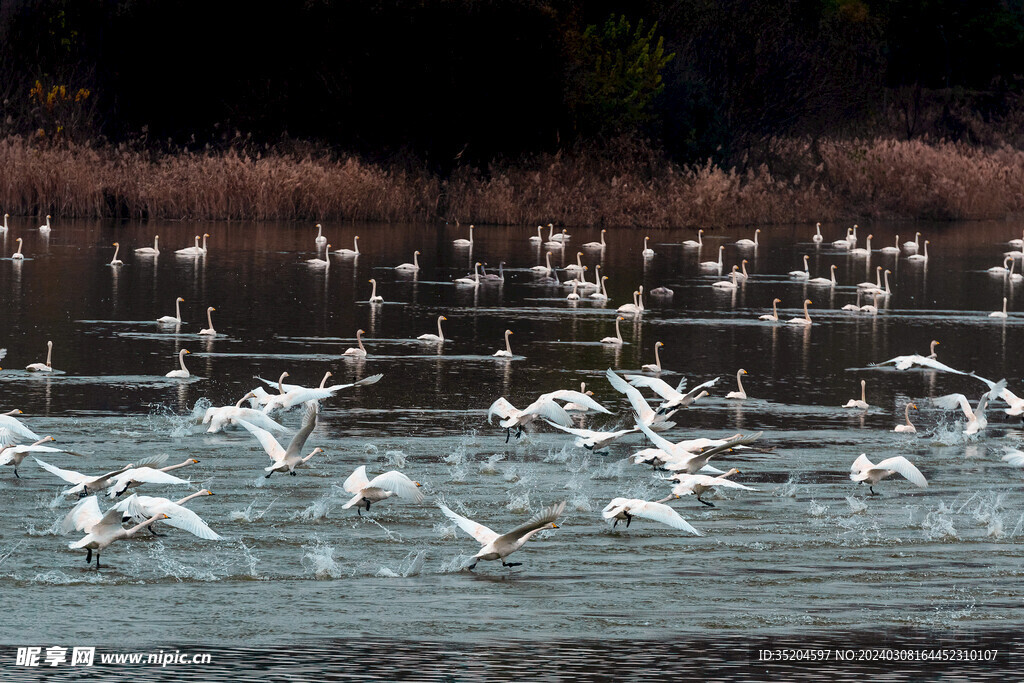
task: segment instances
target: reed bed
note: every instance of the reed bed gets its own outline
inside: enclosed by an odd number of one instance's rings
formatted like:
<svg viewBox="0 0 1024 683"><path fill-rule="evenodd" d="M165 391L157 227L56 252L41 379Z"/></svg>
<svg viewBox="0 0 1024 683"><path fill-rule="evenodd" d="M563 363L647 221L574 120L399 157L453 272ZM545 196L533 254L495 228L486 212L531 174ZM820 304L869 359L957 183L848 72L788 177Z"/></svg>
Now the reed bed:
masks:
<svg viewBox="0 0 1024 683"><path fill-rule="evenodd" d="M656 227L769 224L864 217L899 219L999 219L1024 214L1024 151L1008 146L983 148L943 141L773 139L765 147L772 162L737 171L710 163L684 167L666 160L659 151L638 145L572 154L543 155L482 170L462 167L443 179L436 174L379 166L352 157L302 156L273 153L255 157L238 151L155 153L119 146L37 145L17 136L0 140L0 210L14 214L52 214L56 216L223 220L292 220L323 219L389 222L440 219L496 224L557 223L567 225Z"/></svg>

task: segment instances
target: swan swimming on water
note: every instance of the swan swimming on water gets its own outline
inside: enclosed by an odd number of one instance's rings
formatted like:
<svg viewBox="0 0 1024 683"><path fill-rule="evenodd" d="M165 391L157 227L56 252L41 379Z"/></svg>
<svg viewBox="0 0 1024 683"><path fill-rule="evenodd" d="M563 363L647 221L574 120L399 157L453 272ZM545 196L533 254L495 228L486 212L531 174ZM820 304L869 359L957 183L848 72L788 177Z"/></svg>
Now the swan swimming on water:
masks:
<svg viewBox="0 0 1024 683"><path fill-rule="evenodd" d="M181 324L182 322L180 311L180 304L186 300L182 297L178 297L175 302L176 313L175 316L163 316L157 319L157 323L170 324Z"/></svg>
<svg viewBox="0 0 1024 683"><path fill-rule="evenodd" d="M47 357L45 363L33 363L25 367L25 369L30 372L53 372L52 363L52 354L53 342L48 340L47 345Z"/></svg>
<svg viewBox="0 0 1024 683"><path fill-rule="evenodd" d="M160 254L159 245L159 235L155 235L153 247L144 247L135 249L134 251L137 255L144 256L156 256Z"/></svg>
<svg viewBox="0 0 1024 683"><path fill-rule="evenodd" d="M212 314L217 308L210 306L207 310L208 323L209 327L201 329L198 334L206 336L216 336L217 334L212 322Z"/></svg>
<svg viewBox="0 0 1024 683"><path fill-rule="evenodd" d="M426 342L443 343L445 340L442 329L441 322L448 320L443 314L437 317L437 329L438 331L436 335L427 333L428 334L422 334L417 337L418 340Z"/></svg>
<svg viewBox="0 0 1024 683"><path fill-rule="evenodd" d="M184 355L190 354L190 351L185 349L181 349L178 355L180 368L166 373L165 377L172 378L186 378L190 377L190 373L185 366L184 361Z"/></svg>
<svg viewBox="0 0 1024 683"><path fill-rule="evenodd" d="M909 411L912 409L917 409L916 404L908 402L905 408L905 424L898 424L893 430L894 432L901 433L916 433L916 428L911 422L909 416Z"/></svg>
<svg viewBox="0 0 1024 683"><path fill-rule="evenodd" d="M870 407L866 400L866 381L862 379L860 383L861 385L861 399L850 399L841 407L848 408L853 408L866 410Z"/></svg>

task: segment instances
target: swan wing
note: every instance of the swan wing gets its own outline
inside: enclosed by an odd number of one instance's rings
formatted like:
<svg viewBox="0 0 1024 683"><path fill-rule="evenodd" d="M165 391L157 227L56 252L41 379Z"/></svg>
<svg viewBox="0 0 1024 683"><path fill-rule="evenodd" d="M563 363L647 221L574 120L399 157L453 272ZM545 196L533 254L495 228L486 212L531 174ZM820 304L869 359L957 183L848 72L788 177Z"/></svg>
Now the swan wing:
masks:
<svg viewBox="0 0 1024 683"><path fill-rule="evenodd" d="M853 463L851 466L851 473L854 474L862 472L875 467L863 452Z"/></svg>
<svg viewBox="0 0 1024 683"><path fill-rule="evenodd" d="M137 467L125 471L114 477L115 484L109 488L109 495L113 496L117 491L118 485L130 482L149 483L178 484L185 484L189 483L188 481L166 472L149 467Z"/></svg>
<svg viewBox="0 0 1024 683"><path fill-rule="evenodd" d="M628 510L630 515L647 519L668 525L674 528L686 531L700 537L703 533L694 528L673 509L666 504L640 500L630 500Z"/></svg>
<svg viewBox="0 0 1024 683"><path fill-rule="evenodd" d="M295 390L305 388L300 385L295 385L283 383L279 383L278 381L270 380L257 376L253 377L263 382L274 389L283 388L285 393Z"/></svg>
<svg viewBox="0 0 1024 683"><path fill-rule="evenodd" d="M503 397L501 397L493 402L488 409L488 423L492 423L493 417L496 416L502 420L506 420L516 415L519 411L512 404Z"/></svg>
<svg viewBox="0 0 1024 683"><path fill-rule="evenodd" d="M568 413L559 405L552 400L542 397L522 411L521 415L536 415L566 426L572 424L572 420Z"/></svg>
<svg viewBox="0 0 1024 683"><path fill-rule="evenodd" d="M242 419L239 419L235 422L250 432L260 443L269 457L276 462L283 460L286 454L285 450L278 442L271 433Z"/></svg>
<svg viewBox="0 0 1024 683"><path fill-rule="evenodd" d="M482 545L487 545L499 538L499 534L489 528L460 515L454 512L443 504L439 504L440 509L448 518L452 520L464 531L470 535Z"/></svg>
<svg viewBox="0 0 1024 683"><path fill-rule="evenodd" d="M974 415L968 400L964 394L956 393L934 398L932 400L933 405L945 409L955 410L958 406L968 419L973 419Z"/></svg>
<svg viewBox="0 0 1024 683"><path fill-rule="evenodd" d="M602 511L602 515L604 519L613 519L626 509L630 499L618 497L611 500L607 506Z"/></svg>
<svg viewBox="0 0 1024 683"><path fill-rule="evenodd" d="M26 440L39 441L40 437L18 420L10 416L4 415L0 415L0 431L7 431L16 436Z"/></svg>
<svg viewBox="0 0 1024 683"><path fill-rule="evenodd" d="M383 374L376 374L352 383L346 384L331 385L330 387L326 387L326 389L336 392L353 387L364 386L374 384L380 380L383 376Z"/></svg>
<svg viewBox="0 0 1024 683"><path fill-rule="evenodd" d="M570 427L558 424L549 420L546 420L547 423L558 430L568 433L581 438L587 439L602 435L601 434L603 433L590 430Z"/></svg>
<svg viewBox="0 0 1024 683"><path fill-rule="evenodd" d="M541 395L540 399L558 400L575 403L595 411L607 414L611 414L611 412L585 393L573 390L560 390Z"/></svg>
<svg viewBox="0 0 1024 683"><path fill-rule="evenodd" d="M347 478L343 484L344 491L357 494L369 486L369 479L367 478L364 465L361 465Z"/></svg>
<svg viewBox="0 0 1024 683"><path fill-rule="evenodd" d="M240 413L239 418L247 421L254 425L271 432L278 432L282 433L287 431L286 428L261 411L243 408Z"/></svg>
<svg viewBox="0 0 1024 683"><path fill-rule="evenodd" d="M169 459L169 454L165 453L161 453L153 456L151 456L135 461L134 466L138 468L145 467L157 468L159 466L164 464Z"/></svg>
<svg viewBox="0 0 1024 683"><path fill-rule="evenodd" d="M319 409L319 404L317 400L306 401L306 407L303 416L303 420L300 429L294 436L286 449L286 453L294 455L299 453L310 435L316 426Z"/></svg>
<svg viewBox="0 0 1024 683"><path fill-rule="evenodd" d="M122 528L123 512L112 506L94 525L86 531L92 534L104 534Z"/></svg>
<svg viewBox="0 0 1024 683"><path fill-rule="evenodd" d="M914 361L919 365L932 368L937 370L954 374L964 375L968 375L968 373L954 369L949 366L934 359L921 356L917 356Z"/></svg>
<svg viewBox="0 0 1024 683"><path fill-rule="evenodd" d="M532 531L549 523L554 523L563 512L566 505L565 501L549 506L541 510L528 520L526 523L499 537L497 542L506 541L513 541L529 531Z"/></svg>
<svg viewBox="0 0 1024 683"><path fill-rule="evenodd" d="M369 482L368 487L374 487L393 492L401 498L408 499L416 503L422 502L424 496L419 486L406 475L397 471L390 471L379 475Z"/></svg>
<svg viewBox="0 0 1024 683"><path fill-rule="evenodd" d="M93 495L81 500L63 519L60 527L61 533L66 534L74 530L82 531L87 530L99 521L104 516L99 507L97 496Z"/></svg>
<svg viewBox="0 0 1024 683"><path fill-rule="evenodd" d="M641 375L625 375L625 378L631 386L638 388L649 388L664 399L670 400L681 396L681 389L677 390L672 388L670 385L660 378Z"/></svg>
<svg viewBox="0 0 1024 683"><path fill-rule="evenodd" d="M757 489L736 482L729 479L700 474L686 474L675 476L680 485L684 485L688 489L684 495L692 492L692 487L699 485L709 487L723 487L746 490L756 491Z"/></svg>
<svg viewBox="0 0 1024 683"><path fill-rule="evenodd" d="M44 462L37 458L33 458L40 467L69 483L76 484L81 484L92 480L93 478L88 475L73 471L65 470Z"/></svg>
<svg viewBox="0 0 1024 683"><path fill-rule="evenodd" d="M927 482L924 476L916 466L903 456L895 456L881 461L875 465L875 469L884 470L889 470L898 473L914 484L920 487L927 487Z"/></svg>
<svg viewBox="0 0 1024 683"><path fill-rule="evenodd" d="M684 399L694 400L697 395L702 391L714 386L720 381L721 377L716 377L696 386L684 395Z"/></svg>
<svg viewBox="0 0 1024 683"><path fill-rule="evenodd" d="M648 403L636 388L630 385L616 374L610 367L606 372L606 376L611 386L621 393L625 394L627 398L641 420L650 419L654 412Z"/></svg>
<svg viewBox="0 0 1024 683"><path fill-rule="evenodd" d="M638 420L636 425L651 441L659 449L670 455L674 455L675 449L675 445L655 432L641 420Z"/></svg>
<svg viewBox="0 0 1024 683"><path fill-rule="evenodd" d="M161 520L166 524L183 530L205 540L221 540L221 536L213 531L194 511L170 501L165 501L151 509L152 514L161 513L167 515L167 519ZM144 519L148 519L147 515Z"/></svg>

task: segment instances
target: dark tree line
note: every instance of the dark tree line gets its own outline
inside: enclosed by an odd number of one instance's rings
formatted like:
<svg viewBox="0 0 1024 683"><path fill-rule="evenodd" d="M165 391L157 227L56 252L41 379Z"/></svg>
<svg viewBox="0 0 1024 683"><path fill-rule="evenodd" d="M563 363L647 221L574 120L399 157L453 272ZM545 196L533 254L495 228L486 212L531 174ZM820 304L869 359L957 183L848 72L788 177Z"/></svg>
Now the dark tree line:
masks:
<svg viewBox="0 0 1024 683"><path fill-rule="evenodd" d="M969 138L977 133L969 121L999 121L1017 112L1024 71L1024 7L1008 0L630 0L311 0L277 3L272 9L234 0L5 0L0 16L0 88L4 132L36 135L44 140L101 138L152 146L238 143L286 145L301 140L378 159L423 161L438 169L602 142L624 133L651 138L678 161L758 155L758 145L771 135L929 134Z"/></svg>

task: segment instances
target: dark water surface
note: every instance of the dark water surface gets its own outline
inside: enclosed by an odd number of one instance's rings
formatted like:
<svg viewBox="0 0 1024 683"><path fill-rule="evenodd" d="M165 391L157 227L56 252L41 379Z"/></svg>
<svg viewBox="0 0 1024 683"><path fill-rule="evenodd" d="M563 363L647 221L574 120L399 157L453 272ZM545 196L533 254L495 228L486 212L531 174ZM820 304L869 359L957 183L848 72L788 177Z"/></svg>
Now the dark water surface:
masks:
<svg viewBox="0 0 1024 683"><path fill-rule="evenodd" d="M57 221L48 240L21 218L0 239L0 348L0 411L21 408L28 427L87 458L57 454L41 458L62 467L98 474L147 455L167 453L169 465L193 456L202 462L179 472L216 493L191 505L225 540L208 542L176 530L110 546L98 573L56 528L71 504L58 496L63 483L27 459L17 480L9 467L0 468L0 588L7 607L0 643L153 649L154 642L273 647L346 637L371 652L375 638L460 642L522 640L518 652L539 648L561 662L573 661L566 638L579 639L583 662L599 651L608 667L652 651L672 660L679 643L728 643L725 661L748 661L743 644L774 636L886 633L908 644L917 632L981 641L1018 628L1024 595L1022 470L1000 460L1006 449L1021 448L1022 425L996 405L981 436L964 437L959 415L933 407L927 398L960 391L976 401L984 386L970 378L918 370L867 369L868 364L926 350L935 338L941 362L1022 388L1024 285L988 274L1021 228L1013 223L916 225L931 242L926 265L875 252L866 260L829 247L846 226L825 226L826 243L815 246L808 226L767 228L757 251L731 245L750 231L708 234L701 252L680 245L692 232L651 232L654 259L642 260L643 233L610 230L602 264L611 302L568 304L564 287L540 284L529 270L547 251L527 242L531 228L478 228L472 251L450 244L467 231L449 226L325 225L334 250L361 236L359 259L333 257L329 270L312 266L315 230L307 226L173 223L117 226ZM504 430L485 424L485 409L500 395L522 408L543 392L586 384L616 415L587 418L586 426L608 429L632 426L628 404L602 378L606 368L638 371L660 339L666 381L723 379L712 395L677 417L671 440L764 430L755 450L719 458L757 492L722 491L711 508L684 497L672 506L705 535L697 538L644 519L612 531L599 512L613 496L659 499L669 492L652 469L625 461L646 443L635 435L596 455L545 427L506 445ZM268 458L246 431L206 434L191 418L207 406L231 404L256 385L253 374L314 386L328 369L343 383L382 372L383 381L329 399L308 445L327 449L297 476L262 477ZM552 502L569 501L559 529L543 532L512 558L525 564L512 570L483 561L472 574L459 569L479 547L436 509L438 500L501 533ZM425 503L386 502L362 517L342 509L344 477L364 463L370 475L397 468L424 484ZM930 481L924 490L897 478L882 483L875 498L849 480L849 466L862 451L873 460L904 454ZM614 333L615 308L639 285L674 289L671 303L645 298L649 311L622 321L623 347L610 348L596 342ZM877 315L841 311L878 264L891 269L892 296ZM752 278L736 292L718 292L696 262L716 258L724 243L726 270L744 257ZM477 262L506 262L506 282L473 288L452 285ZM836 264L840 288L816 287L787 278L805 253L814 277ZM778 296L783 319L798 316L804 298L812 299L810 328L758 321ZM879 249L909 226L871 225L858 231ZM54 375L30 375L19 368L45 358L47 340L54 341ZM917 435L893 434L907 401L916 402ZM574 230L558 263L568 263L597 230ZM209 231L210 253L197 259L172 253ZM416 340L446 315L444 349ZM869 411L840 409L865 378ZM181 348L196 379L166 380ZM416 277L392 270L416 249L423 268ZM156 232L165 251L157 258L139 258L130 250L151 244ZM505 329L512 329L513 360L493 359ZM180 328L155 324L185 297ZM341 357L363 328L366 359ZM749 400L726 401L741 367ZM199 337L207 306L214 306L215 338ZM187 489L146 486L141 493L179 498ZM372 277L386 303L368 305ZM23 236L25 262L6 259ZM280 417L287 428L298 428L300 410ZM601 252L585 251L589 280ZM989 318L1008 297L1009 319ZM116 240L125 266L109 267ZM464 645L465 657L480 657L479 645ZM439 648L417 645L420 659Z"/></svg>

